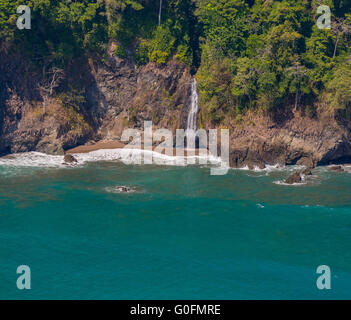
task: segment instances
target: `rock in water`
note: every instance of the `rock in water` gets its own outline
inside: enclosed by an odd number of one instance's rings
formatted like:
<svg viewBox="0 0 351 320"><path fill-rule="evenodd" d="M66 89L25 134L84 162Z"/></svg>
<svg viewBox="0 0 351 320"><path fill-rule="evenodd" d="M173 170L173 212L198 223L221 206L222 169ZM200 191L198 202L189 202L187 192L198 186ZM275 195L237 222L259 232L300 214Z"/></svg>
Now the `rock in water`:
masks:
<svg viewBox="0 0 351 320"><path fill-rule="evenodd" d="M312 174L311 168L307 168L305 169L300 173L306 176L311 176Z"/></svg>
<svg viewBox="0 0 351 320"><path fill-rule="evenodd" d="M338 166L334 166L329 169L331 171L339 172L343 172L345 171L343 167L339 165Z"/></svg>
<svg viewBox="0 0 351 320"><path fill-rule="evenodd" d="M265 169L265 163L260 161L249 161L248 160L247 165L250 171L251 170L255 170L257 168L261 170Z"/></svg>
<svg viewBox="0 0 351 320"><path fill-rule="evenodd" d="M129 187L121 186L118 187L117 186L115 190L118 192L123 193L129 193L135 191Z"/></svg>
<svg viewBox="0 0 351 320"><path fill-rule="evenodd" d="M302 180L300 171L297 171L294 173L286 179L285 183L289 184L300 183L301 183Z"/></svg>
<svg viewBox="0 0 351 320"><path fill-rule="evenodd" d="M314 161L312 157L302 157L302 158L298 160L296 164L299 165L306 166L304 167L308 168L312 169L316 167L316 162Z"/></svg>
<svg viewBox="0 0 351 320"><path fill-rule="evenodd" d="M106 191L112 193L118 193L116 194L124 193L128 194L131 193L140 192L140 190L138 191L139 190L135 187L121 186L117 186L113 187L109 187L105 188Z"/></svg>
<svg viewBox="0 0 351 320"><path fill-rule="evenodd" d="M73 164L71 163L76 163L78 162L76 158L73 156L69 154L66 154L64 157L64 162L66 163Z"/></svg>

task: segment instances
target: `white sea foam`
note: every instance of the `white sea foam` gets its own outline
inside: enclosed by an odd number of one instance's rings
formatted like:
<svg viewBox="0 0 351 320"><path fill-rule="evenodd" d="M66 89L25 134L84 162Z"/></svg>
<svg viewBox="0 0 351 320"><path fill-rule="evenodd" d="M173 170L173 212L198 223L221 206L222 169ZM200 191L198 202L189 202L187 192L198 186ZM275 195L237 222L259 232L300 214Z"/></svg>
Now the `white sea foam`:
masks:
<svg viewBox="0 0 351 320"><path fill-rule="evenodd" d="M290 166L284 166L277 164L273 165L266 165L266 168L261 171L264 171L268 172L281 171L291 171L298 170L304 168L301 166L296 165Z"/></svg>
<svg viewBox="0 0 351 320"><path fill-rule="evenodd" d="M122 194L140 193L144 191L143 190L136 187L120 186L115 186L113 187L107 187L106 186L105 191L109 193Z"/></svg>
<svg viewBox="0 0 351 320"><path fill-rule="evenodd" d="M143 163L143 155L147 156L152 156L153 160L153 164L160 165L180 166L184 166L190 164L204 164L204 162L209 162L215 165L219 165L221 162L220 158L215 157L211 156L190 156L186 157L165 155L157 152L147 150L135 149L130 149L125 148L121 149L103 149L83 154L74 154L79 163L93 162L104 161L114 161L118 160L122 161L127 164L136 164Z"/></svg>
<svg viewBox="0 0 351 320"><path fill-rule="evenodd" d="M339 173L330 169L336 166L334 163L334 165L322 166L316 168L316 172L319 173L325 174L326 173ZM339 165L343 168L345 174L346 173L351 173L351 165L347 164L343 165Z"/></svg>
<svg viewBox="0 0 351 320"><path fill-rule="evenodd" d="M153 164L159 165L176 166L185 166L189 164L203 164L206 162L216 165L220 165L221 161L220 158L209 156L188 156L190 157L172 156L164 155L157 152L137 149L101 149L87 153L73 154L73 155L78 161L78 165L70 165L64 164L63 156L57 156L49 155L37 152L31 152L15 154L5 157L0 158L0 166L23 167L33 167L62 168L83 165L90 162L109 161L122 161L127 164L135 164L142 163L143 155L150 154L153 158Z"/></svg>
<svg viewBox="0 0 351 320"><path fill-rule="evenodd" d="M37 152L28 152L26 153L12 154L8 156L0 158L0 166L21 167L59 167L63 166L63 156L57 156L49 155Z"/></svg>
<svg viewBox="0 0 351 320"><path fill-rule="evenodd" d="M247 165L243 167L239 168L233 168L234 170L238 170L254 172L259 173L264 173L268 174L272 172L279 172L283 171L292 172L297 170L301 170L305 168L304 166L295 165L287 166L283 166L279 164L271 165L266 164L265 167L266 168L261 169L257 166L254 166L254 169L252 170L251 171Z"/></svg>
<svg viewBox="0 0 351 320"><path fill-rule="evenodd" d="M285 182L285 180L274 181L273 183L278 185L289 186L302 186L307 184L307 181L315 177L311 176L307 176L303 174L301 174L301 182L297 183L290 184ZM296 167L300 167L301 169L301 166L294 166L294 169L290 171L296 171ZM304 168L303 166L302 168Z"/></svg>
<svg viewBox="0 0 351 320"><path fill-rule="evenodd" d="M289 186L302 186L307 184L307 183L303 181L304 182L290 184L286 183L283 181L274 181L273 183L278 185Z"/></svg>
<svg viewBox="0 0 351 320"><path fill-rule="evenodd" d="M321 205L317 205L319 204L315 205L306 205L300 206L303 208L325 208L325 206Z"/></svg>
<svg viewBox="0 0 351 320"><path fill-rule="evenodd" d="M239 168L231 168L234 170L238 170L249 171L249 169L247 165L246 166Z"/></svg>

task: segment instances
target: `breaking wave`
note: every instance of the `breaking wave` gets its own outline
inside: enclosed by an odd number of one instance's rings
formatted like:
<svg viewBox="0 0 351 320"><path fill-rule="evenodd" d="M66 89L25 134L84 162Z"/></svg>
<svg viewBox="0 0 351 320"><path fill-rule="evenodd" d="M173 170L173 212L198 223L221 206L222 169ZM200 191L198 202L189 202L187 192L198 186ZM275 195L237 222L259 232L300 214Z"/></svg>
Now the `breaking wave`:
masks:
<svg viewBox="0 0 351 320"><path fill-rule="evenodd" d="M277 181L274 181L273 183L278 185L289 186L302 186L307 184L307 182L303 181L304 182L290 184L283 182L285 181L280 181L281 180Z"/></svg>
<svg viewBox="0 0 351 320"><path fill-rule="evenodd" d="M63 166L63 156L57 156L49 155L37 152L29 152L25 153L13 154L0 158L0 166L19 167L40 167L51 168Z"/></svg>
<svg viewBox="0 0 351 320"><path fill-rule="evenodd" d="M299 165L295 165L283 166L279 164L271 165L267 165L266 163L265 168L261 169L257 166L256 167L255 165L253 170L250 170L248 166L245 166L241 168L232 168L235 170L239 170L252 172L257 173L264 173L267 175L272 172L294 172L294 171L303 169L304 167Z"/></svg>
<svg viewBox="0 0 351 320"><path fill-rule="evenodd" d="M13 154L0 158L0 166L21 167L33 167L56 168L61 168L84 165L90 162L109 161L121 161L126 164L142 164L143 156L147 156L151 159L152 157L152 164L161 165L183 166L195 164L211 164L216 166L221 164L221 159L213 156L191 156L185 157L164 155L157 152L137 149L122 149L104 149L93 151L88 153L72 154L78 160L78 164L70 165L64 164L64 156L49 155L38 152L32 152Z"/></svg>

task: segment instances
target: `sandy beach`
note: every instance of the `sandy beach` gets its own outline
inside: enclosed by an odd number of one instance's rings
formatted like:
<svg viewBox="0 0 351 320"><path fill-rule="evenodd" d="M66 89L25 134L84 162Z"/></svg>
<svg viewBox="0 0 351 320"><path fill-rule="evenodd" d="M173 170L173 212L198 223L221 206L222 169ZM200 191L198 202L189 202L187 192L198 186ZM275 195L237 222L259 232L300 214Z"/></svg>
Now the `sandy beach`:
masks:
<svg viewBox="0 0 351 320"><path fill-rule="evenodd" d="M126 145L120 142L116 141L107 140L103 140L91 145L84 145L73 148L66 151L66 154L70 154L87 153L103 149L121 149L125 147Z"/></svg>
<svg viewBox="0 0 351 320"><path fill-rule="evenodd" d="M126 147L129 149L134 148L139 148L136 146L132 146L124 144L118 141L104 140L91 145L84 145L80 146L67 150L66 154L71 154L88 153L94 151L106 149L110 150L111 149L122 149ZM169 155L176 156L176 152L177 150L176 148L172 148L171 150L168 148L162 150L161 154L165 154ZM194 155L194 151L196 156L199 156L200 153L203 152L203 154L208 153L208 149L195 149L197 150L192 150L191 155ZM187 156L187 150L188 149L184 148L184 156ZM153 146L153 151L158 152L158 150L156 150L157 146ZM141 147L142 151L144 149L143 144ZM178 151L179 153L179 148Z"/></svg>

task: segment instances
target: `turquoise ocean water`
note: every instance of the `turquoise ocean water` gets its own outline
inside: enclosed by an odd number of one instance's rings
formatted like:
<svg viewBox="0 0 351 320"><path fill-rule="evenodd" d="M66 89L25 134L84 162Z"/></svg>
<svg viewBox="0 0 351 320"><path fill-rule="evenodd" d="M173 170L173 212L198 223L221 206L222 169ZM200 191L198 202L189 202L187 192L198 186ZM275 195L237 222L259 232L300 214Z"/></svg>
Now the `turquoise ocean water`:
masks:
<svg viewBox="0 0 351 320"><path fill-rule="evenodd" d="M211 176L209 168L196 167L130 166L115 162L97 162L74 168L45 168L0 166L0 299L351 299L351 174L330 173L325 169L317 169L315 177L305 185L287 186L274 183L289 175L287 171L255 172L232 170L225 176ZM331 290L321 292L316 286L318 265L329 265L332 271ZM20 291L16 286L18 265L27 265L31 267L32 289ZM137 187L137 193L119 194L110 191L117 185Z"/></svg>

